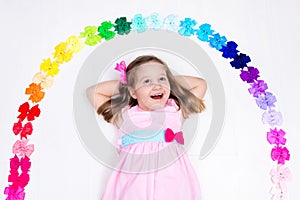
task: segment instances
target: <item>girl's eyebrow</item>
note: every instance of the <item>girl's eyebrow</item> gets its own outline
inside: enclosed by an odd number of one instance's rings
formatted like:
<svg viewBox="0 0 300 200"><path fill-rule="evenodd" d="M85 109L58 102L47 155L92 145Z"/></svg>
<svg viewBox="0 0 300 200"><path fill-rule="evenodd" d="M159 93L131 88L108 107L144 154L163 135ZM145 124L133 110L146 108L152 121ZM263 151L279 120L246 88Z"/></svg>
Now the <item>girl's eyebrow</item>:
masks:
<svg viewBox="0 0 300 200"><path fill-rule="evenodd" d="M138 78L139 81L144 79L147 78L152 77L148 75L147 75L145 76L144 76L140 78ZM166 73L162 73L158 75L160 76L158 77L163 76L167 76L167 74Z"/></svg>
<svg viewBox="0 0 300 200"><path fill-rule="evenodd" d="M145 78L149 78L151 76L144 76L140 78L138 78L138 81L144 80Z"/></svg>

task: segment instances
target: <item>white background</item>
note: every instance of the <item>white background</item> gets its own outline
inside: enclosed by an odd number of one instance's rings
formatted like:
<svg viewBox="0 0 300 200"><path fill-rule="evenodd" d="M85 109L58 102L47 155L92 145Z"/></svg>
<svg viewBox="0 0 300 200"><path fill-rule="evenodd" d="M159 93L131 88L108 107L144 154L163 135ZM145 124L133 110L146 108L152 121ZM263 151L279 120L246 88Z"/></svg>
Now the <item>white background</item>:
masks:
<svg viewBox="0 0 300 200"><path fill-rule="evenodd" d="M298 92L299 56L299 40L300 25L298 21L300 4L295 0L288 1L276 0L229 1L213 0L176 0L124 0L120 1L64 0L0 0L0 22L1 26L0 39L1 72L0 83L1 98L0 111L0 192L2 193L7 185L7 177L9 173L9 160L13 155L10 149L17 138L10 130L17 119L19 105L26 101L25 88L31 83L33 75L38 71L42 59L50 57L55 46L72 35L77 35L88 25L98 26L102 21L113 20L124 15L130 20L135 14L141 13L146 17L155 11L164 17L173 13L182 18L189 17L196 19L199 24L210 23L213 30L236 42L240 51L249 55L252 60L251 64L260 70L261 78L268 83L269 89L277 98L276 109L282 112L284 119L281 128L287 132L287 145L291 154L291 160L287 163L293 174L293 180L288 183L289 199L299 199L300 195L296 187L300 185L299 164L298 126L299 98ZM257 107L253 98L247 93L248 85L240 80L238 71L231 68L229 61L221 57L220 53L206 45L203 45L221 75L226 94L226 122L224 126L221 139L212 153L205 160L198 160L198 155L191 153L189 155L198 174L204 199L208 200L229 199L235 200L270 199L269 191L271 187L269 172L276 165L269 156L272 146L267 143L266 136L269 127L261 123L262 110ZM60 67L61 71L55 78L54 86L47 91L45 98L41 103L42 114L34 123L34 132L29 141L35 144L36 150L32 156L31 179L26 189L26 199L31 200L70 199L79 200L86 199L90 200L99 199L110 170L96 161L83 147L77 134L73 118L72 103L74 84L80 67L93 48L86 47L82 52L74 57L71 62ZM0 199L5 199L4 195L0 194Z"/></svg>

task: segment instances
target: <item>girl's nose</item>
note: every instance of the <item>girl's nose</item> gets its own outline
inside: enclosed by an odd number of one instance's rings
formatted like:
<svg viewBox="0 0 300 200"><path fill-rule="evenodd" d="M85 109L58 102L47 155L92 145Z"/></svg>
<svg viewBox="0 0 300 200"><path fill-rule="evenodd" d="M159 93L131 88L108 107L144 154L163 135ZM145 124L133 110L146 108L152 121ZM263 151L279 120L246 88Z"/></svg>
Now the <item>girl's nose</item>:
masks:
<svg viewBox="0 0 300 200"><path fill-rule="evenodd" d="M160 83L154 82L153 85L153 89L160 89L162 87Z"/></svg>

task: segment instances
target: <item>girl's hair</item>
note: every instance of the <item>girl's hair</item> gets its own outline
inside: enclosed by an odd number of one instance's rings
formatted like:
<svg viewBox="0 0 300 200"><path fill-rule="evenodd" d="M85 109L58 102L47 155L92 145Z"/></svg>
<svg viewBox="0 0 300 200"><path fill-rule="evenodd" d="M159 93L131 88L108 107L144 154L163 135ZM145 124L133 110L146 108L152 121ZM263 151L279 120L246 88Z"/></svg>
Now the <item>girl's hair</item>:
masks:
<svg viewBox="0 0 300 200"><path fill-rule="evenodd" d="M182 86L178 83L166 64L160 59L154 56L150 55L146 55L144 56L139 56L128 65L126 72L127 84L119 84L119 93L117 97L113 97L98 108L97 113L103 116L106 121L115 123L116 125L118 120L121 116L122 109L127 106L132 107L138 104L137 100L131 97L129 91L129 87L134 88L136 77L136 69L141 65L150 62L155 62L163 65L166 72L167 77L170 84L170 94L169 98L173 98L180 110L182 108L182 113L184 118L188 118L189 114L202 112L205 108L203 101L195 96L187 89Z"/></svg>

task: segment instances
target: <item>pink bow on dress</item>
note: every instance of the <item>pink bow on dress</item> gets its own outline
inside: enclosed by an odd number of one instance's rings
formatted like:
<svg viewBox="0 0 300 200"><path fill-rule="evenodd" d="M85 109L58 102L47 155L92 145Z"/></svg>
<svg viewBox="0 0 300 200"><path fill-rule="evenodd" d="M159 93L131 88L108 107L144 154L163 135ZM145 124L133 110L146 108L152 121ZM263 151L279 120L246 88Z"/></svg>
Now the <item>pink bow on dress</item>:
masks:
<svg viewBox="0 0 300 200"><path fill-rule="evenodd" d="M168 129L170 128L166 129L165 134L165 141L167 142L171 142L175 139L179 144L184 144L184 140L182 131L175 133L170 129Z"/></svg>

